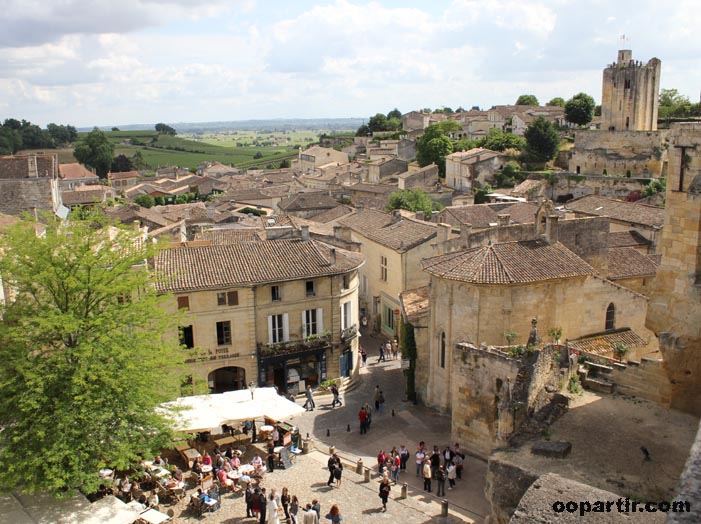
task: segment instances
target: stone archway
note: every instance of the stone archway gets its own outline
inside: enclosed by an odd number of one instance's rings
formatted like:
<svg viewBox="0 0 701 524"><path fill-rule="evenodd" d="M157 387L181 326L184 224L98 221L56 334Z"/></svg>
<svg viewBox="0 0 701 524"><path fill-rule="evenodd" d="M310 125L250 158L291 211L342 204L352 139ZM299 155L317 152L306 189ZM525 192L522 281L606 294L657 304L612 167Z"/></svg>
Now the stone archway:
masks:
<svg viewBox="0 0 701 524"><path fill-rule="evenodd" d="M244 368L230 366L232 367L223 367L210 372L208 376L208 382L211 393L220 393L237 390L244 389L247 387L246 378L246 373Z"/></svg>

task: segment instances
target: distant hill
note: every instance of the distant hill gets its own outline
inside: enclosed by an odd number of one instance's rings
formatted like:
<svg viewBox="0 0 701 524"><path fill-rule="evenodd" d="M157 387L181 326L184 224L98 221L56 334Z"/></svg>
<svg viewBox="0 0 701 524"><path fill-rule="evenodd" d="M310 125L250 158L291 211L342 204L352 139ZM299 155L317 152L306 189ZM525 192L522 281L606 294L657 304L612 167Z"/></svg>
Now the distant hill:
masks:
<svg viewBox="0 0 701 524"><path fill-rule="evenodd" d="M360 118L326 118L322 119L274 119L210 122L200 122L190 123L186 122L174 123L166 123L170 126L175 128L178 133L189 133L214 132L232 130L243 130L267 132L274 132L294 130L327 130L331 131L354 130L364 123L366 119ZM133 124L116 126L122 131L154 130L155 123L152 124ZM102 130L107 131L111 130L113 126L97 126ZM79 131L91 131L92 127L79 128Z"/></svg>

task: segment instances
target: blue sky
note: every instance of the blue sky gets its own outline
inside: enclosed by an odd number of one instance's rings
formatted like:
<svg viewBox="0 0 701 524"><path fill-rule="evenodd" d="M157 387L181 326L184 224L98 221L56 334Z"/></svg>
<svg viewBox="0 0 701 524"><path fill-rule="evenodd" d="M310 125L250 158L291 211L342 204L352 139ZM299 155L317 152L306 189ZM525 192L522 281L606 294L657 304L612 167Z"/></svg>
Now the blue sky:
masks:
<svg viewBox="0 0 701 524"><path fill-rule="evenodd" d="M676 88L696 102L701 88L701 13L695 0L671 2L615 0L451 0L423 1L303 0L285 1L227 0L0 0L0 118L20 117L43 125L52 122L81 126L163 122L191 122L271 118L365 117L397 107L403 112L426 107L470 107L512 103L522 93L534 93L542 103L558 95L566 99L583 90L600 101L602 68L614 61L619 47L631 48L635 59L646 61L654 56L662 60L661 87Z"/></svg>

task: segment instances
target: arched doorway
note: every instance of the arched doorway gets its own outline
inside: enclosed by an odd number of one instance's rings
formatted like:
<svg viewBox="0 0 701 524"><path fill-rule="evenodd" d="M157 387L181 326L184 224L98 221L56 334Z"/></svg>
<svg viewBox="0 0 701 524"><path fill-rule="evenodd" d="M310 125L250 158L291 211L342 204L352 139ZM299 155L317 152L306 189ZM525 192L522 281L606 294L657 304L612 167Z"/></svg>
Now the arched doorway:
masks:
<svg viewBox="0 0 701 524"><path fill-rule="evenodd" d="M222 392L244 389L247 387L245 369L238 367L225 367L212 371L208 376L208 382L211 393L224 393Z"/></svg>

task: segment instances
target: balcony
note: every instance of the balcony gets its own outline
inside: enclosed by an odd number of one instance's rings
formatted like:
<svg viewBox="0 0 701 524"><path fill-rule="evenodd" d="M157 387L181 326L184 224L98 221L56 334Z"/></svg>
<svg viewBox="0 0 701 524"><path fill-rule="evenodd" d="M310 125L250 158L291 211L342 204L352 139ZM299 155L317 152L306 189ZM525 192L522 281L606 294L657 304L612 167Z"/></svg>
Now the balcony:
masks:
<svg viewBox="0 0 701 524"><path fill-rule="evenodd" d="M358 328L357 324L354 324L349 327L342 330L341 333L341 339L343 343L350 341L358 335Z"/></svg>
<svg viewBox="0 0 701 524"><path fill-rule="evenodd" d="M266 357L289 354L324 348L331 346L331 335L328 333L321 335L312 335L301 340L294 340L271 344L257 343L258 352L260 357Z"/></svg>

